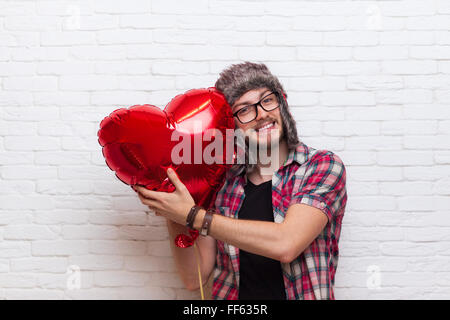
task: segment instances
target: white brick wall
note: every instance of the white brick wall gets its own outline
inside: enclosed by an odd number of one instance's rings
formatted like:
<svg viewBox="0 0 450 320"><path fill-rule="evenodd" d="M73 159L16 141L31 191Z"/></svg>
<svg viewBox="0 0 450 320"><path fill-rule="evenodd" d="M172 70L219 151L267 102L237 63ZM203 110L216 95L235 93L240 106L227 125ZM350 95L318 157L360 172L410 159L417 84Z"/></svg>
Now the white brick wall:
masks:
<svg viewBox="0 0 450 320"><path fill-rule="evenodd" d="M105 164L96 135L100 121L113 110L135 104L151 103L163 107L174 96L191 88L212 86L222 68L244 60L265 62L285 85L302 140L313 147L329 149L341 156L347 167L349 199L340 242L340 258L336 280L336 298L341 299L450 299L450 6L448 0L322 1L128 0L0 1L0 299L176 299L199 298L199 293L185 291L176 273L163 220L147 214L132 190L118 181ZM81 288L69 286L76 275L81 277Z"/></svg>

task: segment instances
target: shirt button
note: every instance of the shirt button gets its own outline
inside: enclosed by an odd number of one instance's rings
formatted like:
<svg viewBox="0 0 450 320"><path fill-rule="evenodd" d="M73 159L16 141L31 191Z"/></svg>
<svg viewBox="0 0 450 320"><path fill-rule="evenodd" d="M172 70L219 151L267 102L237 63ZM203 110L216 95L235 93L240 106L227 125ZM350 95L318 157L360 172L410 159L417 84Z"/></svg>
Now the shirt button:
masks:
<svg viewBox="0 0 450 320"><path fill-rule="evenodd" d="M323 202L321 202L320 205L321 208L324 208L325 207L325 203Z"/></svg>

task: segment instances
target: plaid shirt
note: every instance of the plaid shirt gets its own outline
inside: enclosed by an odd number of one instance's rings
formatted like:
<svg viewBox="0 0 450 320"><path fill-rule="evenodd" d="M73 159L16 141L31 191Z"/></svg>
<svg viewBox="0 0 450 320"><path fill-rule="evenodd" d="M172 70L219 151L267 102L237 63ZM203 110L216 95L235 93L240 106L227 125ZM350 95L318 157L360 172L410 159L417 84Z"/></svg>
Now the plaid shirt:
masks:
<svg viewBox="0 0 450 320"><path fill-rule="evenodd" d="M274 219L275 223L282 223L288 209L292 204L301 203L320 209L328 218L328 223L318 237L295 259L290 263L282 263L283 277L287 299L334 299L333 285L338 259L338 244L343 216L347 200L346 183L346 173L344 165L340 158L331 151L314 149L301 142L296 149L290 151L284 164L272 176L272 200ZM221 241L217 240L217 252L212 291L212 299L222 299L237 300L239 295L239 248ZM222 215L236 219L244 199L244 186L248 182L243 165L228 172L224 183L216 198L215 205L218 212Z"/></svg>

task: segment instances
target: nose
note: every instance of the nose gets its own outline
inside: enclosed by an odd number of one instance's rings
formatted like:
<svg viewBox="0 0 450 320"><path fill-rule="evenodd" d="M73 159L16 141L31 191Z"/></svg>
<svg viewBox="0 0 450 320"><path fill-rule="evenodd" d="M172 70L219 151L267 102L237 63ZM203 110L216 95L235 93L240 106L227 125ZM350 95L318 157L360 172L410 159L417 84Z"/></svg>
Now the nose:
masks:
<svg viewBox="0 0 450 320"><path fill-rule="evenodd" d="M259 103L257 106L257 117L256 119L258 123L259 121L259 120L267 118L269 112L263 109L261 105Z"/></svg>

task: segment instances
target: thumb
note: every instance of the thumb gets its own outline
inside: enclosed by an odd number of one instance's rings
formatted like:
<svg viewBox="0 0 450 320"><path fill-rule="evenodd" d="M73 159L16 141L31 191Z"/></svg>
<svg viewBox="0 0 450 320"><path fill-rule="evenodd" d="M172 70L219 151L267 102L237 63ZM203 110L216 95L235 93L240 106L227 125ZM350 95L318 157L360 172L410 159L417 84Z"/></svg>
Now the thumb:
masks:
<svg viewBox="0 0 450 320"><path fill-rule="evenodd" d="M185 187L184 185L178 177L178 176L175 171L171 168L168 168L167 170L167 174L169 179L172 183L175 186L176 190L181 190Z"/></svg>

